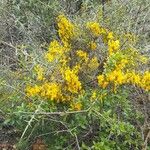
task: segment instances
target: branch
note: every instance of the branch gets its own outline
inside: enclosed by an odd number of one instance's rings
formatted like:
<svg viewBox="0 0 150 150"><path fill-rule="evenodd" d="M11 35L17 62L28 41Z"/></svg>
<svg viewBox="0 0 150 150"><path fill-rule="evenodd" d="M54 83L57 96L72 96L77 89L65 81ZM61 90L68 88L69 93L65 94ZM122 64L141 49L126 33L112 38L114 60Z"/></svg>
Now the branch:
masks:
<svg viewBox="0 0 150 150"><path fill-rule="evenodd" d="M74 111L70 111L58 112L37 112L36 115L58 115L62 116L66 114L70 114L81 113L85 113L89 111L89 109L85 109L87 110ZM21 113L24 114L33 115L34 114L35 116L35 112L27 112L19 111L17 112L13 112L13 114ZM12 113L11 112L11 114L12 114Z"/></svg>

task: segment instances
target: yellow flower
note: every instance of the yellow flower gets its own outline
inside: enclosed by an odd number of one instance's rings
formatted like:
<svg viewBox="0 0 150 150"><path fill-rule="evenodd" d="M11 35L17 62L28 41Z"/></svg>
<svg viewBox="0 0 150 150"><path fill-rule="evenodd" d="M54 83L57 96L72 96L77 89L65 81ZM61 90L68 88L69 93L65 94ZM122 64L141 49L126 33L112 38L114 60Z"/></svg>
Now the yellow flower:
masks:
<svg viewBox="0 0 150 150"><path fill-rule="evenodd" d="M122 71L120 70L115 70L113 71L108 74L107 75L107 81L113 82L115 85L121 85L125 83L126 81L126 77Z"/></svg>
<svg viewBox="0 0 150 150"><path fill-rule="evenodd" d="M128 62L128 60L124 58L125 59L121 59L121 62L120 60L119 64L116 65L116 69L119 70L124 69L122 68L126 68L125 67Z"/></svg>
<svg viewBox="0 0 150 150"><path fill-rule="evenodd" d="M41 87L36 85L32 87L31 86L27 86L25 90L27 95L28 96L32 96L30 97L38 95L40 93L41 89Z"/></svg>
<svg viewBox="0 0 150 150"><path fill-rule="evenodd" d="M75 36L75 31L74 33L75 28L73 23L69 22L71 21L69 20L63 15L59 15L57 18L58 26L58 32L59 36L61 39L63 43L66 47L70 44L68 43L72 38L73 37Z"/></svg>
<svg viewBox="0 0 150 150"><path fill-rule="evenodd" d="M100 75L96 78L98 79L98 84L101 85L103 83L104 79L104 75Z"/></svg>
<svg viewBox="0 0 150 150"><path fill-rule="evenodd" d="M134 84L141 87L147 91L149 91L150 89L150 72L146 71L143 75L141 75L133 71L131 72L127 72L126 77L127 75L128 81L128 83Z"/></svg>
<svg viewBox="0 0 150 150"><path fill-rule="evenodd" d="M31 86L27 86L26 89L27 96L33 97L34 96L40 96L47 99L59 101L61 99L62 93L61 95L61 90L60 86L56 83L44 82L46 83L44 83L40 86L36 85L32 87Z"/></svg>
<svg viewBox="0 0 150 150"><path fill-rule="evenodd" d="M97 95L96 91L93 91L90 99L91 99L91 101L96 99Z"/></svg>
<svg viewBox="0 0 150 150"><path fill-rule="evenodd" d="M65 103L71 107L75 110L81 110L82 106L82 103L76 100L83 100L83 94L87 93L90 88L92 92L90 99L91 101L97 99L103 100L104 95L103 94L104 91L108 92L113 90L116 91L121 85L126 84L132 84L138 86L147 91L150 91L150 72L140 73L134 71L133 69L135 66L137 70L139 62L144 63L148 62L148 60L136 50L132 48L127 48L122 51L120 49L120 41L116 39L111 31L107 29L102 27L96 22L88 22L85 29L78 33L79 29L84 26L79 25L79 28L63 15L59 15L57 19L58 29L59 41L55 40L51 41L49 45L48 50L44 55L47 61L52 63L48 65L44 65L48 67L47 68L40 65L36 65L33 70L33 76L35 72L37 81L33 81L29 76L25 80L31 80L31 83L38 82L34 85L27 85L25 89L26 95L32 97L36 96L37 100L39 98L42 100L51 100L56 103L58 102ZM97 76L97 83L100 88L107 89L98 91L99 89L93 80L99 71L101 74ZM109 55L105 55L105 49L107 45ZM102 44L102 49L98 49L98 45ZM133 36L128 35L130 39Z"/></svg>
<svg viewBox="0 0 150 150"><path fill-rule="evenodd" d="M109 83L109 82L106 81L104 75L100 75L97 77L98 81L98 85L102 87L102 88L106 88Z"/></svg>
<svg viewBox="0 0 150 150"><path fill-rule="evenodd" d="M104 83L103 81L102 88L104 89L108 86L109 82L105 81Z"/></svg>
<svg viewBox="0 0 150 150"><path fill-rule="evenodd" d="M50 53L46 53L45 56L46 59L50 62L54 61L55 57L55 56Z"/></svg>
<svg viewBox="0 0 150 150"><path fill-rule="evenodd" d="M141 87L147 91L150 91L150 72L146 71L143 76L141 82Z"/></svg>
<svg viewBox="0 0 150 150"><path fill-rule="evenodd" d="M43 80L44 78L44 70L40 65L36 65L34 68L35 72L36 70L37 76L37 80Z"/></svg>
<svg viewBox="0 0 150 150"><path fill-rule="evenodd" d="M91 41L93 42L90 42L90 46L91 50L96 50L97 46L95 42Z"/></svg>
<svg viewBox="0 0 150 150"><path fill-rule="evenodd" d="M82 88L81 85L81 81L80 83L78 76L74 73L75 72L69 69L67 69L66 71L65 69L65 74L64 79L66 80L68 92L69 91L72 93L78 93L81 89Z"/></svg>
<svg viewBox="0 0 150 150"><path fill-rule="evenodd" d="M95 36L100 36L101 32L102 34L101 29L99 23L95 22L88 22L86 26Z"/></svg>
<svg viewBox="0 0 150 150"><path fill-rule="evenodd" d="M66 57L64 54L60 59L60 63L64 68L66 66L69 60L69 57Z"/></svg>
<svg viewBox="0 0 150 150"><path fill-rule="evenodd" d="M53 100L59 101L61 97L62 93L61 95L61 88L59 84L55 83L46 82L42 84L44 85L41 86L41 96L48 99Z"/></svg>
<svg viewBox="0 0 150 150"><path fill-rule="evenodd" d="M57 40L53 40L50 44L48 50L49 51L45 54L45 58L50 62L54 61L55 59L60 57L67 49L62 46Z"/></svg>
<svg viewBox="0 0 150 150"><path fill-rule="evenodd" d="M82 107L82 104L79 102L75 102L77 103L72 103L71 106L72 109L75 110L80 111Z"/></svg>
<svg viewBox="0 0 150 150"><path fill-rule="evenodd" d="M79 55L79 57L84 59L86 62L88 60L87 53L82 50L77 50L76 53L78 57Z"/></svg>
<svg viewBox="0 0 150 150"><path fill-rule="evenodd" d="M113 33L114 32L109 32L107 36L108 39L110 40L114 38Z"/></svg>
<svg viewBox="0 0 150 150"><path fill-rule="evenodd" d="M127 78L127 82L132 83L130 84L140 85L141 81L141 79L140 75L134 72L135 71L130 71L132 72L129 72L126 74Z"/></svg>
<svg viewBox="0 0 150 150"><path fill-rule="evenodd" d="M116 41L112 40L109 40L108 43L108 48L109 54L113 54L112 53L117 51L117 49L118 51L120 47L120 43L119 40L114 40Z"/></svg>
<svg viewBox="0 0 150 150"><path fill-rule="evenodd" d="M77 74L81 68L80 65L81 64L78 64L74 66L73 69L72 69L75 74Z"/></svg>

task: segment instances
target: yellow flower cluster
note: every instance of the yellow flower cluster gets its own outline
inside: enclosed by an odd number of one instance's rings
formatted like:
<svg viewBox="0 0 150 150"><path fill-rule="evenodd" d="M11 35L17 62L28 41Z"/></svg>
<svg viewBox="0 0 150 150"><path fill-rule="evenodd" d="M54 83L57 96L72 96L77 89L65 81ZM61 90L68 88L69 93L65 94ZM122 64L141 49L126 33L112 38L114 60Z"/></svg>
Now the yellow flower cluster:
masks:
<svg viewBox="0 0 150 150"><path fill-rule="evenodd" d="M115 85L121 85L126 82L126 78L122 71L120 70L115 70L111 72L106 76L108 77L106 77L108 82L114 82Z"/></svg>
<svg viewBox="0 0 150 150"><path fill-rule="evenodd" d="M59 101L61 98L62 94L61 93L61 89L60 85L56 83L51 83L48 82L44 83L41 87L41 96L48 99L53 100Z"/></svg>
<svg viewBox="0 0 150 150"><path fill-rule="evenodd" d="M100 36L102 32L101 28L100 27L99 23L95 22L88 22L86 26L88 30L89 29L94 35L95 36Z"/></svg>
<svg viewBox="0 0 150 150"><path fill-rule="evenodd" d="M102 73L102 75L98 75L97 77L98 81L98 85L102 87L102 88L106 88L109 83L106 79L105 81L105 77Z"/></svg>
<svg viewBox="0 0 150 150"><path fill-rule="evenodd" d="M68 44L69 40L71 40L75 35L75 30L74 32L75 28L74 24L73 24L63 15L59 15L57 19L58 25L58 29L59 27L58 32L59 36L61 39L65 47L66 47L70 46Z"/></svg>
<svg viewBox="0 0 150 150"><path fill-rule="evenodd" d="M89 60L88 59L88 56L86 52L82 50L77 50L76 52L77 56L84 60L85 61Z"/></svg>
<svg viewBox="0 0 150 150"><path fill-rule="evenodd" d="M107 39L111 40L114 39L113 32L109 32L107 36Z"/></svg>
<svg viewBox="0 0 150 150"><path fill-rule="evenodd" d="M114 37L113 32L110 31L109 33L108 30L102 27L100 27L99 23L95 22L88 22L86 26L87 28L88 29L97 37L101 35L103 38L103 42L106 43L107 43L108 40L108 50L109 54L113 54L112 53L117 51L118 49L119 51L120 45L120 41L118 40L114 40ZM91 43L91 49L94 50L96 49L96 43L92 42Z"/></svg>
<svg viewBox="0 0 150 150"><path fill-rule="evenodd" d="M30 96L40 96L47 99L59 101L62 97L60 85L56 84L58 83L52 83L47 82L43 83L41 86L39 85L40 86L36 85L31 87L32 86L27 86L26 91L27 95Z"/></svg>
<svg viewBox="0 0 150 150"><path fill-rule="evenodd" d="M43 80L44 78L44 70L40 65L36 65L34 68L37 74L37 80Z"/></svg>
<svg viewBox="0 0 150 150"><path fill-rule="evenodd" d="M50 62L54 61L56 59L57 57L57 59L61 57L61 56L65 51L66 49L61 45L60 44L58 41L55 40L51 42L49 46L48 51L45 55L45 58Z"/></svg>
<svg viewBox="0 0 150 150"><path fill-rule="evenodd" d="M146 71L141 79L141 87L147 91L150 91L150 72Z"/></svg>
<svg viewBox="0 0 150 150"><path fill-rule="evenodd" d="M149 91L150 89L150 72L146 71L143 75L139 74L137 74L137 73L133 71L134 72L130 72L126 74L127 78L129 83L134 84L138 86L139 86L147 91Z"/></svg>
<svg viewBox="0 0 150 150"><path fill-rule="evenodd" d="M92 41L91 43L90 41L90 49L92 50L96 50L97 46L97 44L96 43Z"/></svg>
<svg viewBox="0 0 150 150"><path fill-rule="evenodd" d="M133 71L131 72L127 72L126 74L127 82L132 84L139 85L140 85L141 81L141 76Z"/></svg>
<svg viewBox="0 0 150 150"><path fill-rule="evenodd" d="M102 101L103 99L107 94L106 92L104 93L102 93L97 90L98 91L93 90L93 91L90 98L91 101L99 100Z"/></svg>
<svg viewBox="0 0 150 150"><path fill-rule="evenodd" d="M80 82L78 77L73 70L67 69L65 72L65 77L64 77L66 81L67 85L67 90L71 92L72 93L77 93L81 90L82 86L81 88L81 82Z"/></svg>
<svg viewBox="0 0 150 150"><path fill-rule="evenodd" d="M92 101L96 99L97 98L97 94L95 90L92 92L91 99L90 97L91 101Z"/></svg>
<svg viewBox="0 0 150 150"><path fill-rule="evenodd" d="M52 100L56 102L65 102L70 105L71 109L78 110L83 109L82 103L76 100L82 92L87 90L86 87L93 89L93 83L94 85L94 90L98 91L100 89L95 82L96 77L98 85L102 88L113 89L114 91L120 86L126 84L133 84L142 88L149 92L150 88L150 74L148 71L142 74L134 71L134 64L140 60L139 54L134 52L130 50L126 51L127 50L122 51L120 47L120 40L114 36L114 33L102 27L96 22L88 22L86 25L85 34L85 39L80 40L76 37L77 33L75 33L75 25L68 20L64 15L60 15L57 19L58 26L58 30L60 41L55 40L51 41L47 51L45 55L47 62L55 63L55 66L51 70L51 72L47 71L50 69L38 65L34 67L34 72L36 72L36 79L37 83L34 85L28 85L26 88L26 92L29 97L35 96L40 97L43 99ZM98 41L103 41L102 47L105 47L104 52L99 45ZM97 93L93 92L91 99L95 99L97 97ZM87 29L92 33L95 37L91 36L91 34L87 33ZM71 41L77 38L76 42ZM101 56L101 54L106 54L106 56ZM91 40L89 43L89 39ZM52 64L48 65L48 67Z"/></svg>
<svg viewBox="0 0 150 150"><path fill-rule="evenodd" d="M105 88L109 85L113 85L114 89L115 89L121 85L126 84L132 84L141 87L146 90L148 91L149 90L150 82L149 73L148 71L143 74L144 75L135 72L132 68L128 68L132 60L129 59L127 55L123 55L121 52L117 52L117 53L110 55L109 55L107 60L104 66L105 68L105 72L104 70L103 74L102 74L97 77L99 86L103 87L101 88ZM113 64L114 62L114 66Z"/></svg>
<svg viewBox="0 0 150 150"><path fill-rule="evenodd" d="M74 110L78 110L77 111L81 110L82 106L83 105L79 102L76 102L71 104L71 108Z"/></svg>
<svg viewBox="0 0 150 150"><path fill-rule="evenodd" d="M118 64L117 63L115 67L119 70L120 70L124 69L129 61L125 58L121 59L121 60Z"/></svg>
<svg viewBox="0 0 150 150"><path fill-rule="evenodd" d="M108 50L109 54L113 54L112 53L117 51L117 49L118 51L120 47L120 43L119 40L109 40L108 43Z"/></svg>
<svg viewBox="0 0 150 150"><path fill-rule="evenodd" d="M30 97L34 96L40 93L41 89L42 88L36 85L35 86L31 87L33 86L27 86L26 88L26 92L27 96L30 96L28 97L32 96Z"/></svg>
<svg viewBox="0 0 150 150"><path fill-rule="evenodd" d="M114 85L114 89L118 88L116 87L124 84L128 84L129 83L140 87L146 90L147 91L149 91L150 89L150 72L148 72L148 71L143 74L145 75L143 75L136 73L133 71L128 72L124 73L123 72L122 70L115 70L105 75L100 75L97 77L99 86L103 87L101 88L106 88L110 83L110 85L112 84Z"/></svg>

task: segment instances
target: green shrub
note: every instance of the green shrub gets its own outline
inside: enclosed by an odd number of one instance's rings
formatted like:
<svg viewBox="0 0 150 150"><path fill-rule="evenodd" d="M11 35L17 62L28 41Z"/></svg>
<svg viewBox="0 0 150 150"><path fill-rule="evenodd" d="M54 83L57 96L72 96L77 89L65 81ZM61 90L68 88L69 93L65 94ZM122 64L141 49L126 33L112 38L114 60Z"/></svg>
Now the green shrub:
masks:
<svg viewBox="0 0 150 150"><path fill-rule="evenodd" d="M76 14L67 17L63 14L59 14L58 10L54 11L54 7L59 8L57 1L42 1L33 0L31 1L16 1L10 2L11 10L19 19L15 25L21 31L23 31L23 36L28 36L27 41L31 39L32 43L28 44L22 39L25 43L17 44L15 48L17 52L18 67L15 72L7 68L2 73L1 85L2 85L1 93L2 99L1 108L6 114L7 118L3 124L8 124L18 127L20 134L17 145L19 149L28 149L37 138L42 138L49 149L78 149L111 150L142 149L143 141L137 122L143 124L144 117L139 111L135 111L130 100L131 93L139 89L145 94L149 94L150 86L150 74L147 67L148 63L148 57L140 53L138 48L141 36L137 34L132 27L134 22L129 22L131 29L126 31L126 17L129 19L128 13L130 5L121 6L110 3L106 4L105 9L106 13L103 17L102 6L99 8L95 6L97 11L93 16L89 15L94 9L88 2L83 4L82 9ZM110 13L114 8L118 8L115 14ZM142 70L141 65L145 67Z"/></svg>

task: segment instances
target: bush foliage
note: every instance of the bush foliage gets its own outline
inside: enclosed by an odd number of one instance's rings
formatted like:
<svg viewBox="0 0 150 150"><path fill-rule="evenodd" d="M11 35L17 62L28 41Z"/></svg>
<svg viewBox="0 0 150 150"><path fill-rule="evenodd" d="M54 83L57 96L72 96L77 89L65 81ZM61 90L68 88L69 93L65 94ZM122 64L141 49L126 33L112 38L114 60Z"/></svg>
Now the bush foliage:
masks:
<svg viewBox="0 0 150 150"><path fill-rule="evenodd" d="M142 17L148 6L148 1L142 1L138 0L133 2L115 3L115 1L105 3L104 7L101 3L97 6L98 1L59 1L39 1L35 0L27 1L13 1L0 3L7 8L1 17L4 24L6 15L10 18L6 23L14 25L10 28L8 35L6 35L7 28L3 25L2 47L3 57L6 57L5 50L13 49L13 65L10 61L5 65L6 59L2 60L1 83L1 110L5 118L1 126L10 125L14 126L18 130L19 134L16 138L16 143L17 149L30 149L35 141L41 140L48 149L64 149L69 150L73 149L94 150L126 150L130 149L139 150L144 150L149 148L148 142L149 134L149 113L146 112L149 108L149 101L148 99L150 88L149 55L144 48L150 40L146 31L147 27L141 31ZM143 105L139 107L138 102L142 100ZM140 109L144 106L145 112ZM130 14L135 12L135 16ZM145 15L145 25L147 16ZM144 43L141 42L144 37ZM17 19L10 19L13 17Z"/></svg>

